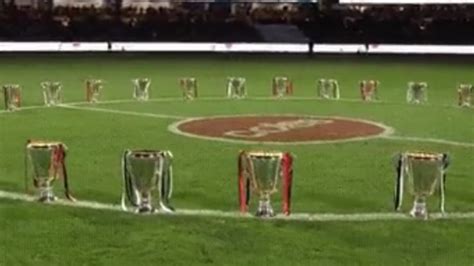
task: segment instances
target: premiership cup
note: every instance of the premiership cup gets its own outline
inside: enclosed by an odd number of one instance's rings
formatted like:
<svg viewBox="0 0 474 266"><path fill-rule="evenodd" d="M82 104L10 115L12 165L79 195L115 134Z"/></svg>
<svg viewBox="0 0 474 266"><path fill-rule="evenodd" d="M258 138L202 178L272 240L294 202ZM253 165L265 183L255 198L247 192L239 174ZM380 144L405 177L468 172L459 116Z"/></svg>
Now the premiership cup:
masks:
<svg viewBox="0 0 474 266"><path fill-rule="evenodd" d="M472 84L460 84L458 88L458 105L462 107L470 107L474 105L474 88Z"/></svg>
<svg viewBox="0 0 474 266"><path fill-rule="evenodd" d="M172 166L171 164L172 156L171 152L167 151L139 150L128 150L124 152L122 160L123 178L122 209L128 211L132 211L138 213L171 212L174 210L169 203L172 193Z"/></svg>
<svg viewBox="0 0 474 266"><path fill-rule="evenodd" d="M40 84L43 90L43 96L44 102L46 106L51 106L59 104L62 102L62 84L59 82L53 82L45 81Z"/></svg>
<svg viewBox="0 0 474 266"><path fill-rule="evenodd" d="M395 198L396 210L400 210L402 206L403 191L407 189L409 193L414 198L413 206L409 214L415 218L428 219L427 198L438 192L440 199L440 211L444 214L444 207L445 197L444 190L446 173L445 172L449 162L447 154L437 153L416 153L409 152L400 154L397 165L397 180Z"/></svg>
<svg viewBox="0 0 474 266"><path fill-rule="evenodd" d="M408 85L407 95L406 98L408 103L420 104L421 103L427 102L428 97L427 96L428 84L425 82L409 82Z"/></svg>
<svg viewBox="0 0 474 266"><path fill-rule="evenodd" d="M96 103L99 101L102 89L103 89L103 81L99 79L89 79L85 81L86 93L86 101L92 103Z"/></svg>
<svg viewBox="0 0 474 266"><path fill-rule="evenodd" d="M240 99L246 97L246 90L245 85L246 79L242 77L229 77L227 80L227 97L230 98Z"/></svg>
<svg viewBox="0 0 474 266"><path fill-rule="evenodd" d="M340 98L339 86L337 80L333 79L326 79L322 78L322 79L317 80L316 85L317 83L317 96L322 99L334 99L336 100Z"/></svg>
<svg viewBox="0 0 474 266"><path fill-rule="evenodd" d="M62 178L64 183L65 197L71 201L75 201L69 190L68 178L65 161L67 147L63 143L59 142L31 141L28 141L26 146L25 171L25 179L26 189L29 190L29 178L32 178L34 187L38 190L38 201L43 202L51 202L57 199L53 191L53 185L55 181Z"/></svg>
<svg viewBox="0 0 474 266"><path fill-rule="evenodd" d="M149 89L151 84L151 80L147 78L138 78L136 79L132 79L133 89L133 98L139 101L147 101L149 98Z"/></svg>
<svg viewBox="0 0 474 266"><path fill-rule="evenodd" d="M179 79L179 84L181 88L183 97L186 100L192 100L198 97L198 86L197 79L193 77L185 77Z"/></svg>
<svg viewBox="0 0 474 266"><path fill-rule="evenodd" d="M360 91L361 97L363 101L370 101L377 100L378 98L378 89L379 81L373 80L363 80L359 82L360 86Z"/></svg>
<svg viewBox="0 0 474 266"><path fill-rule="evenodd" d="M8 111L13 111L19 109L21 106L21 99L22 101L21 94L21 86L17 84L7 84L2 87L3 92L5 109Z"/></svg>
<svg viewBox="0 0 474 266"><path fill-rule="evenodd" d="M257 217L271 217L275 215L274 211L271 205L271 195L277 192L279 188L279 180L282 179L283 208L283 212L286 216L290 214L290 203L292 175L292 157L289 153L273 152L241 152L239 156L239 188L240 208L241 212L246 212L248 209L251 191L258 196L259 200L258 207L256 214Z"/></svg>

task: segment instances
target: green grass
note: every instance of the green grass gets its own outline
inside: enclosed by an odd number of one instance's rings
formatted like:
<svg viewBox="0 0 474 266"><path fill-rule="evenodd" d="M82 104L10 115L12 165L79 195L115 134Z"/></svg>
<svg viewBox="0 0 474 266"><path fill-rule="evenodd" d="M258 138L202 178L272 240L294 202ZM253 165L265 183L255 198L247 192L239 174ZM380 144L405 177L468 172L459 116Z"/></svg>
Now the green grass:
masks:
<svg viewBox="0 0 474 266"><path fill-rule="evenodd" d="M100 211L54 207L0 200L0 265L105 265L162 264L173 265L206 264L229 265L381 265L473 265L473 220L443 221L395 221L356 223L343 222L325 223L260 221L190 217L146 217ZM175 193L172 201L176 208L195 208L229 210L237 210L236 157L239 150L260 148L289 150L296 155L293 206L294 212L322 212L345 213L391 211L394 174L392 155L407 150L430 150L450 153L453 158L447 181L447 211L474 211L473 148L430 143L381 140L334 144L294 146L277 146L243 145L194 139L175 135L165 128L177 119L163 119L48 107L0 115L0 189L21 192L23 188L23 147L27 138L62 140L69 146L68 165L74 194L80 199L117 203L120 196L120 154L126 148L146 148L171 149L175 158ZM178 78L182 76L194 76L199 80L199 96L224 96L226 76L246 76L250 96L269 96L271 78L275 75L287 75L295 80L295 96L313 96L315 80L321 77L338 78L343 98L358 98L357 82L361 79L375 78L381 81L381 98L386 103L334 102L307 100L265 101L248 99L240 101L214 100L102 104L98 108L189 117L232 114L297 113L315 115L332 115L361 118L383 123L394 128L398 136L434 138L474 143L474 111L454 107L456 100L455 87L458 82L474 82L471 66L458 60L364 57L326 57L320 58L251 56L105 55L24 55L0 57L0 71L3 83L19 83L23 86L25 105L42 105L39 83L46 79L63 81L65 102L75 102L84 100L83 79L92 76L106 80L104 100L131 98L131 79L137 77L151 77L153 98L179 97ZM429 82L429 106L414 106L403 103L408 80L420 80Z"/></svg>

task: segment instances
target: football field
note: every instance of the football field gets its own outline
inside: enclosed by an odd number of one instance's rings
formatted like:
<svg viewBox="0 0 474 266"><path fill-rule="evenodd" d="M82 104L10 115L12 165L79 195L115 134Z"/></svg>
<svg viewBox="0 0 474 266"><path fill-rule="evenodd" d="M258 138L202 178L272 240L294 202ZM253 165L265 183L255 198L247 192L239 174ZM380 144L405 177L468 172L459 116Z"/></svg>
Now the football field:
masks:
<svg viewBox="0 0 474 266"><path fill-rule="evenodd" d="M17 83L22 86L23 110L12 112L0 111L0 192L24 193L24 147L27 139L55 140L64 142L68 147L67 164L72 192L81 201L101 203L104 209L52 206L0 197L0 265L207 265L474 265L474 109L457 107L457 83L474 83L473 60L436 58L380 57L330 57L278 56L105 54L101 55L4 55L0 57L1 83ZM276 144L203 138L179 134L172 127L181 121L194 118L253 116L259 115L340 118L365 121L384 126L384 134L350 141ZM238 217L237 156L240 150L266 150L289 151L294 155L292 212L296 214L326 214L318 219L275 220L245 219ZM446 184L446 212L458 214L458 218L427 221L405 219L392 215L395 177L395 154L406 151L427 151L448 153L451 158ZM194 211L195 215L136 215L112 210L120 203L122 181L120 160L124 149L150 149L171 150L174 156L174 189L171 201L174 208ZM64 105L45 108L39 83L46 80L59 81L63 83ZM316 99L316 81L320 78L338 79L341 92L340 101ZM407 81L424 81L429 84L428 103L420 105L406 104ZM229 75L246 77L248 98L238 100L226 98L226 79ZM294 95L279 99L271 97L271 81L274 76L288 76L294 81ZM84 81L89 78L99 78L105 81L101 102L94 104L85 103ZM380 81L379 102L360 102L358 81L375 79ZM132 78L151 78L151 99L145 103L132 100ZM183 101L178 79L190 76L197 78L199 94L194 101ZM274 211L280 211L280 195L272 196ZM430 211L437 212L437 199L429 200ZM411 197L406 197L405 213L410 209ZM60 182L56 182L57 194L61 196ZM214 215L204 215L198 211L212 211Z"/></svg>

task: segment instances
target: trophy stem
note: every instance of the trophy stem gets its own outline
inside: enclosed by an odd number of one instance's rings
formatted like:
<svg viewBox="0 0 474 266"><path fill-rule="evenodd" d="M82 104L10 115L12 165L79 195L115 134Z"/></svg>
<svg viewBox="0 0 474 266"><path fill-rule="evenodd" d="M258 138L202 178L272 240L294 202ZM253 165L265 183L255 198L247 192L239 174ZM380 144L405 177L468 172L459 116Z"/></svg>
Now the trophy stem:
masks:
<svg viewBox="0 0 474 266"><path fill-rule="evenodd" d="M260 198L258 209L256 215L258 217L267 218L272 217L274 216L274 212L272 208L270 203L270 199L269 195L265 194L266 195L262 195L261 200Z"/></svg>
<svg viewBox="0 0 474 266"><path fill-rule="evenodd" d="M413 207L410 213L411 216L416 218L425 219L425 220L428 219L428 214L426 204L426 200L425 198L420 196L415 198Z"/></svg>
<svg viewBox="0 0 474 266"><path fill-rule="evenodd" d="M51 202L55 201L56 197L54 195L53 191L52 186L49 185L49 183L47 183L40 187L39 188L39 197L38 201L41 202Z"/></svg>
<svg viewBox="0 0 474 266"><path fill-rule="evenodd" d="M151 198L149 194L147 193L143 193L141 199L139 206L137 210L138 213L149 214L155 212L155 210L152 206L151 203Z"/></svg>

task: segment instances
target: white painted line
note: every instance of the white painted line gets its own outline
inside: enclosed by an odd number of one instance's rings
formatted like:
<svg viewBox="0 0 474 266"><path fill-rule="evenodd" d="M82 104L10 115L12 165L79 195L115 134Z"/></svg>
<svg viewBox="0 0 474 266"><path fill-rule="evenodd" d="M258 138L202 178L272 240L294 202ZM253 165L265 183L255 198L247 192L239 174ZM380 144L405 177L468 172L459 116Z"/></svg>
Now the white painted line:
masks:
<svg viewBox="0 0 474 266"><path fill-rule="evenodd" d="M248 97L241 99L232 99L225 96L208 96L206 97L199 97L193 100L198 102L201 101L276 101L274 102L283 101L309 101L332 102L347 102L369 104L395 105L416 106L428 106L432 107L455 108L460 108L456 105L436 105L428 103L421 105L416 105L410 104L403 102L391 102L379 100L371 101L370 102L364 101L358 98L323 99L319 98L316 96L297 96L281 97L281 98L273 96L260 96ZM141 103L141 102L131 98L129 99L119 99L104 101L100 101L93 104L94 105L116 104L125 103ZM164 97L160 98L153 98L146 101L147 102L184 102L183 97ZM67 103L67 105L92 105L91 103L87 102L74 102L70 103Z"/></svg>
<svg viewBox="0 0 474 266"><path fill-rule="evenodd" d="M84 102L64 103L69 106L89 105L87 106L101 105L110 104L131 103L136 103L157 102L171 102L184 101L182 97L181 98L173 97L166 97L162 98L156 98L150 99L146 101L139 101L135 99L117 99L113 100L101 101L94 103Z"/></svg>
<svg viewBox="0 0 474 266"><path fill-rule="evenodd" d="M38 105L36 106L29 106L21 107L17 110L13 111L4 110L0 110L0 114L5 113L13 113L18 112L23 110L27 110L38 109L46 108L46 106L42 105Z"/></svg>
<svg viewBox="0 0 474 266"><path fill-rule="evenodd" d="M115 110L111 109L107 109L92 107L83 107L73 106L65 104L62 104L57 106L68 109L91 111L108 113L126 115L145 117L159 118L166 119L185 119L185 117L172 115L159 114L128 111Z"/></svg>
<svg viewBox="0 0 474 266"><path fill-rule="evenodd" d="M277 145L296 145L319 144L344 143L358 141L362 141L379 138L390 135L395 131L392 128L381 123L360 119L335 116L318 116L302 114L289 114L239 114L233 115L211 116L190 118L176 122L168 126L169 131L178 135L205 140L227 142L237 144L246 144ZM348 138L337 140L325 140L303 141L288 142L266 141L256 141L236 139L221 137L215 137L205 136L182 131L178 128L183 124L199 120L210 120L220 118L249 117L255 117L257 116L275 116L279 117L292 116L304 118L329 119L340 119L364 123L377 126L383 129L383 132L367 136L355 137Z"/></svg>
<svg viewBox="0 0 474 266"><path fill-rule="evenodd" d="M168 119L187 119L187 117L172 115L136 112L96 108L98 107L91 107L100 104L128 103L139 102L134 99L118 99L116 100L104 101L93 104L84 101L66 103L56 106L48 107L44 105L28 106L22 107L15 112L32 109L39 109L60 107L64 108L102 112L118 114L138 116ZM395 132L391 129L376 137L382 139L403 141L424 142L428 142L463 147L474 147L474 143L470 142L461 142L442 139L429 138L396 136L392 135ZM348 99L348 98L336 100L328 99L320 99L316 97L289 97L285 98L269 97L256 97L252 98L245 98L252 100L273 100L277 101L282 100L305 100L328 101L364 102L359 99ZM345 142L367 140L367 138L355 138L345 141L322 141L300 142L287 143L273 142L258 143L260 144L283 145L317 144L328 144L336 142ZM183 98L159 98L151 99L148 101L157 102L164 102L183 101ZM219 100L239 101L235 99L229 99L225 97L201 97L200 100L208 100L210 101ZM249 142L241 140L224 139L228 142L240 144L254 144L257 142ZM176 124L172 124L168 129L174 133L179 134L175 128ZM8 111L4 110L0 110L0 114L11 113ZM78 105L82 105L88 103L88 107L75 107ZM214 138L200 137L201 139L214 140ZM454 105L446 105L442 107L459 107ZM387 103L389 102L376 101L373 103ZM186 133L182 133L181 135L186 135ZM188 137L195 137L194 135ZM385 127L390 128L382 124Z"/></svg>
<svg viewBox="0 0 474 266"><path fill-rule="evenodd" d="M348 214L326 213L294 213L289 216L279 215L266 220L306 221L331 222L337 221L350 222L385 221L402 220L416 220L405 213L354 213ZM242 214L238 212L232 212L215 210L193 209L179 209L172 213L157 213L157 215L180 216L199 216L203 217L234 218L256 218L250 214ZM83 208L99 210L122 211L118 204L109 204L90 201L81 201L71 202L63 199L59 199L53 203L48 203L48 205L55 205L79 208ZM430 220L449 219L474 219L474 212L458 212L454 213L430 213ZM3 191L0 190L0 199L5 199L29 202L37 202L33 196L19 193Z"/></svg>
<svg viewBox="0 0 474 266"><path fill-rule="evenodd" d="M381 138L392 140L408 141L417 142L426 142L435 143L454 146L467 147L474 147L474 143L468 142L461 142L448 140L440 139L429 138L413 137L396 136L390 135L386 135L388 136L382 136Z"/></svg>

